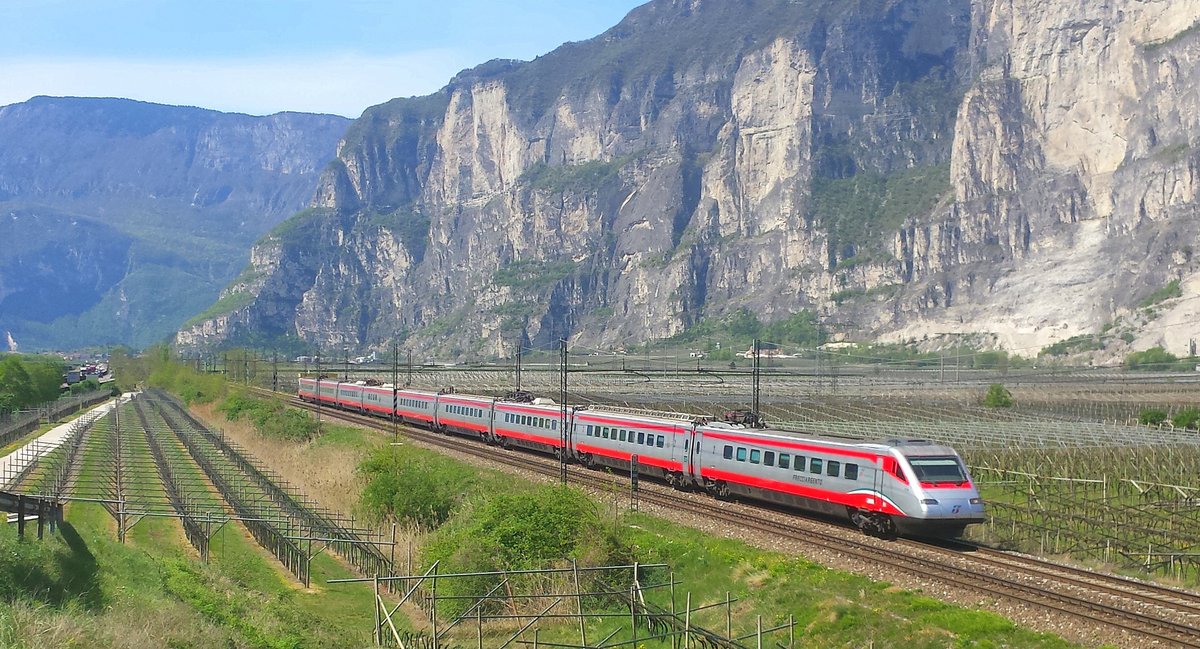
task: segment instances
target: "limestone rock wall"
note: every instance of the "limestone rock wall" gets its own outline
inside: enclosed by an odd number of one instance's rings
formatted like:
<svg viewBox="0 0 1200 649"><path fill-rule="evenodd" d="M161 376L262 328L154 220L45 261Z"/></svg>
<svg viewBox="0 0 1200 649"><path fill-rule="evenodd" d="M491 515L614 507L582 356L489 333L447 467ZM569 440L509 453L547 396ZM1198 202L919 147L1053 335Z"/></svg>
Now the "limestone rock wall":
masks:
<svg viewBox="0 0 1200 649"><path fill-rule="evenodd" d="M1171 280L1181 280L1187 301L1196 286L1198 128L1200 120L1200 5L1156 0L893 0L858 9L839 2L661 0L644 5L607 33L527 63L496 61L462 73L438 94L374 107L350 129L313 202L322 211L306 238L264 243L281 261L254 263L263 280L237 326L258 326L328 345L379 347L392 340L454 356L506 354L517 341L547 345L563 335L584 346L613 347L671 336L706 318L746 306L768 321L808 308L853 336L907 339L948 332L985 332L1010 349L1029 354L1051 342L1125 321L1142 347L1197 335L1169 302L1157 324L1138 309L1142 299ZM905 185L924 171L949 178L927 204L904 197ZM862 298L831 301L850 292Z"/></svg>

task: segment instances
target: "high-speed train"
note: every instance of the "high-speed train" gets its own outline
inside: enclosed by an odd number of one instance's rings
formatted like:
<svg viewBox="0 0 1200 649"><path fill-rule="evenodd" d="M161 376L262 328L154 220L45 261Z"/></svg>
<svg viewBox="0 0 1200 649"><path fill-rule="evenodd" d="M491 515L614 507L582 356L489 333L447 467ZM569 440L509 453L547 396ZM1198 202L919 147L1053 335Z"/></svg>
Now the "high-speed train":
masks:
<svg viewBox="0 0 1200 649"><path fill-rule="evenodd" d="M869 534L950 537L961 535L967 525L985 521L984 505L961 457L952 448L922 440L855 441L711 420L705 417L663 414L643 414L592 406L562 406L545 399L511 399L446 392L433 392L327 379L300 378L298 393L302 400L388 417L441 432L476 437L491 444L566 455L569 460L588 467L608 467L628 471L636 458L638 475L659 478L680 489L703 489L717 498L740 497L776 503L844 518Z"/></svg>

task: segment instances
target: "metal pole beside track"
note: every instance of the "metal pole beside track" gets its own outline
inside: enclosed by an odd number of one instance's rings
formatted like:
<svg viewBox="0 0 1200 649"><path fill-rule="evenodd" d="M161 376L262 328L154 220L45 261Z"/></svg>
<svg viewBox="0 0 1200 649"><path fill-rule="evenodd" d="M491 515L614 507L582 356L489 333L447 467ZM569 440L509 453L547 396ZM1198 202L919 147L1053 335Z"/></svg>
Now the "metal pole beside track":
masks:
<svg viewBox="0 0 1200 649"><path fill-rule="evenodd" d="M567 388L567 360L568 356L567 341L564 337L560 342L560 392L559 396L560 412L560 448L559 457L560 481L563 485L567 485L567 461L569 452L568 447L569 440L568 429Z"/></svg>

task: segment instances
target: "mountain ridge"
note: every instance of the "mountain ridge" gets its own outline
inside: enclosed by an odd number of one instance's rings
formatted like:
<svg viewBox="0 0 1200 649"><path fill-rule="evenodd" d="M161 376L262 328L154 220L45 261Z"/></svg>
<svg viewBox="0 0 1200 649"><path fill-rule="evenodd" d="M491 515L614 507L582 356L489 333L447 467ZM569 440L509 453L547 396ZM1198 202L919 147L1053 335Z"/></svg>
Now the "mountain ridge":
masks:
<svg viewBox="0 0 1200 649"><path fill-rule="evenodd" d="M1114 326L1135 336L1135 346L1181 343L1190 331L1148 331L1136 304L1172 279L1191 291L1196 267L1185 247L1196 240L1195 137L1184 125L1198 113L1196 83L1180 73L1198 56L1200 38L1187 32L1200 10L1161 2L1055 6L970 0L892 0L883 4L657 0L641 7L596 39L566 45L531 62L493 61L460 73L439 93L373 106L347 132L334 163L325 170L301 242L267 238L251 259L283 258L258 268L252 303L176 336L182 346L222 344L249 330L288 333L319 347L380 348L395 340L457 356L504 354L518 340L540 345L564 337L595 346L620 346L672 336L702 321L747 307L767 321L808 310L848 336L898 340L982 332L1007 349L1028 351L1071 336ZM1137 200L1146 182L1173 182L1177 198ZM1154 264L1128 255L1147 246ZM1153 109L1133 100L1153 95Z"/></svg>
<svg viewBox="0 0 1200 649"><path fill-rule="evenodd" d="M262 117L120 99L39 97L0 108L0 225L8 240L28 242L0 265L0 330L10 331L25 349L115 344L141 346L165 339L191 315L200 312L240 270L250 245L275 224L306 205L319 175L349 120L340 117L284 113ZM76 240L75 223L96 234L90 244Z"/></svg>

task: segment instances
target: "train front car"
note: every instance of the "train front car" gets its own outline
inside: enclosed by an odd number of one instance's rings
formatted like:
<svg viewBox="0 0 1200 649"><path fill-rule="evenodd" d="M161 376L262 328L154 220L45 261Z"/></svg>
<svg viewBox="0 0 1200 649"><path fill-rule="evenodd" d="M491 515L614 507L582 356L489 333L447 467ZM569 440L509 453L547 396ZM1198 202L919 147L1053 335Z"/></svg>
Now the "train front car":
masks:
<svg viewBox="0 0 1200 649"><path fill-rule="evenodd" d="M906 465L905 472L909 477L910 490L915 497L916 507L908 516L895 519L901 534L930 537L960 537L967 525L986 522L984 504L961 458L953 448L920 440L896 440L889 443Z"/></svg>

